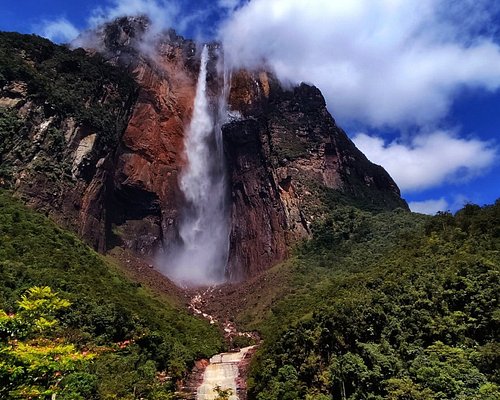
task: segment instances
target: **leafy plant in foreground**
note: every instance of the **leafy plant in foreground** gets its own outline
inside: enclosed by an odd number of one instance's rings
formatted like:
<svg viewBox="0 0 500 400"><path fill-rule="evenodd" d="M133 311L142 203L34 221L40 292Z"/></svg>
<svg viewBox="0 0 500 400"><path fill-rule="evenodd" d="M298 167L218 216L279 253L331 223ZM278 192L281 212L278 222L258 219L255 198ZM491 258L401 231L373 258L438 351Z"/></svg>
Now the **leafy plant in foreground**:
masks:
<svg viewBox="0 0 500 400"><path fill-rule="evenodd" d="M5 398L32 399L53 396L61 391L60 382L69 374L84 369L89 362L95 357L94 353L77 350L75 346L60 338L53 336L58 323L56 315L59 310L69 307L70 303L66 300L61 298L48 287L31 287L18 303L18 311L14 314L7 314L4 310L0 310L0 394Z"/></svg>

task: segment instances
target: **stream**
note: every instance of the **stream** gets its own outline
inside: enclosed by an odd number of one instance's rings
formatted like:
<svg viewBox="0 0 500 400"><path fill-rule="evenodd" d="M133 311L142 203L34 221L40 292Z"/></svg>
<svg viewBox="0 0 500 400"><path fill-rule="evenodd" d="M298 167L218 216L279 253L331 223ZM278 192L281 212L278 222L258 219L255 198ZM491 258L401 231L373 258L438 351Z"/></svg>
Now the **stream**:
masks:
<svg viewBox="0 0 500 400"><path fill-rule="evenodd" d="M218 387L222 390L230 389L231 393L228 400L237 400L246 398L246 386L245 377L248 367L250 358L256 350L257 344L239 349L234 351L217 354L211 357L203 373L202 380L196 391L196 400L212 400L218 398L218 392L214 389ZM216 324L220 326L224 334L225 339L231 342L231 338L241 336L253 339L258 342L259 338L254 333L240 332L233 322L227 320L221 321L214 316L204 312L206 301L216 289L213 286L203 291L198 292L192 296L189 304L189 308L193 314L198 315L206 319L212 324Z"/></svg>
<svg viewBox="0 0 500 400"><path fill-rule="evenodd" d="M238 386L237 381L239 377L239 365L245 358L248 352L256 346L250 346L241 349L237 352L221 353L213 356L210 360L210 364L207 366L203 376L203 382L197 391L196 400L212 400L216 399L218 395L215 388L219 386L221 390L231 389L231 394L228 400L239 400L237 390Z"/></svg>

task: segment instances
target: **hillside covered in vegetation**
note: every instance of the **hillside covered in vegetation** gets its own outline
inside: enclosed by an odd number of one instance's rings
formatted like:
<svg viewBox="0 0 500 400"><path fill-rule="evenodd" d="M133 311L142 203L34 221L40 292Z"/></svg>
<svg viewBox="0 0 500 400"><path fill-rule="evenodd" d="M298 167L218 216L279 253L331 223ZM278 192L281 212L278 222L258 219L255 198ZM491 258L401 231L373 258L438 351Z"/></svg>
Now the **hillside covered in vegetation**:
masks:
<svg viewBox="0 0 500 400"><path fill-rule="evenodd" d="M36 385L39 381L57 382L58 399L126 399L131 398L168 399L176 381L182 378L196 359L214 354L222 349L222 341L217 330L204 321L191 316L175 301L164 296L155 295L146 288L127 279L117 265L111 263L82 243L76 236L61 229L45 217L26 208L3 190L0 194L0 308L7 315L13 315L19 311L18 299L32 286L49 286L58 296L72 304L57 311L58 326L47 335L34 335L38 341L42 336L52 341L61 340L75 346L76 350L98 353L83 369L76 368L73 372L57 379L61 371L48 369L40 377L35 374L33 359L23 358L9 361L3 358L0 362L0 398L6 399L22 386ZM0 317L0 354L5 357L10 347L19 345L11 341L21 334L12 332ZM34 398L27 394L13 398ZM47 374L57 374L50 378Z"/></svg>
<svg viewBox="0 0 500 400"><path fill-rule="evenodd" d="M172 399L177 385L186 380L195 361L216 354L225 348L220 332L208 322L190 315L181 300L199 298L200 309L191 309L233 331L256 331L229 339L235 347L263 337L248 380L249 400L382 400L495 400L500 398L500 200L489 206L468 205L454 215L444 212L432 217L409 212L396 184L382 167L370 163L336 124L319 89L305 84L291 90L283 89L270 74L235 73L227 99L238 117L221 127L226 163L213 169L228 179L228 220L215 221L230 226L226 275L231 282L209 290L177 291L178 298L137 282L143 272L127 273L113 256L135 252L134 257L149 257L179 240L180 211L186 198L177 182L185 164L184 133L193 108L198 65L194 42L168 32L158 64L139 57L131 44L144 18L120 18L102 31L104 42L112 44L107 58L95 51L72 50L36 36L0 32L0 310L0 399ZM208 87L217 86L216 74L209 73ZM218 387L221 400L227 389ZM96 253L81 238L103 254Z"/></svg>
<svg viewBox="0 0 500 400"><path fill-rule="evenodd" d="M253 305L239 315L240 323L264 333L264 344L254 364L250 383L250 398L262 400L287 399L416 399L498 399L500 395L500 251L500 201L494 205L483 207L468 205L454 215L443 213L430 217L404 212L372 214L347 207L339 208L316 228L314 238L299 249L295 258L279 269L287 272L286 284L289 289L274 297L263 294L262 299L273 298L267 305L261 303L258 313Z"/></svg>

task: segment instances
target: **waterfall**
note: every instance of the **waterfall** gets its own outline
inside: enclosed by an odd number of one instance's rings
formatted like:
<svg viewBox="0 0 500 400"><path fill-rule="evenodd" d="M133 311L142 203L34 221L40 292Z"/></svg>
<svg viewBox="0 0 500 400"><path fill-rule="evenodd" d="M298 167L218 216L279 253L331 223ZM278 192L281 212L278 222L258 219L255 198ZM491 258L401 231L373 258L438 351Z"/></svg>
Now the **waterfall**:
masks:
<svg viewBox="0 0 500 400"><path fill-rule="evenodd" d="M197 389L196 400L213 400L218 398L217 394L214 388L218 386L223 390L230 389L231 393L228 400L238 400L237 383L239 375L239 366L245 358L249 352L253 350L256 346L250 346L240 349L238 352L217 354L212 357L209 364L205 370L202 383Z"/></svg>
<svg viewBox="0 0 500 400"><path fill-rule="evenodd" d="M186 286L197 286L218 284L224 282L229 246L229 231L226 181L221 127L226 117L226 83L214 107L211 107L207 90L207 66L209 59L209 48L205 45L202 50L200 70L197 85L192 118L186 132L185 145L186 165L180 176L180 186L186 201L180 217L179 229L180 243L172 248L165 263L167 276L179 284Z"/></svg>

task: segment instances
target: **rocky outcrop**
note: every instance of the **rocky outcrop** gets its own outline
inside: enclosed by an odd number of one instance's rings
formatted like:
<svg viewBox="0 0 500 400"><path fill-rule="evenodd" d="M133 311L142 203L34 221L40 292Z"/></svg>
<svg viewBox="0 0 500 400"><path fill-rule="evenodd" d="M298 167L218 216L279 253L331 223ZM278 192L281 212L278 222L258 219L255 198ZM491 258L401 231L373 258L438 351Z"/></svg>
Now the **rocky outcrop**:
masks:
<svg viewBox="0 0 500 400"><path fill-rule="evenodd" d="M125 64L139 86L139 94L130 119L115 158L114 189L111 201L118 206L111 216L109 222L118 241L141 253L151 253L160 248L163 243L167 245L177 237L176 223L182 199L178 184L178 176L184 162L183 155L184 130L191 116L196 83L196 56L194 43L183 39L170 32L156 44L159 52L153 57L142 54L134 43L145 21L141 19L134 20L122 19L105 27L102 38L107 52L117 64Z"/></svg>
<svg viewBox="0 0 500 400"><path fill-rule="evenodd" d="M148 31L148 20L143 17L121 18L100 28L82 39L82 45L103 53L109 62L126 68L138 85L139 91L131 116L114 156L114 170L112 178L112 189L107 198L108 208L107 225L108 246L122 245L141 254L152 254L159 251L168 251L169 247L179 240L178 229L179 211L184 203L183 195L179 188L179 176L185 162L184 153L184 133L191 117L200 62L195 43L177 35L172 29L159 36L150 37ZM219 82L215 70L217 45L211 45L212 55L209 70L210 87L213 92L217 91Z"/></svg>
<svg viewBox="0 0 500 400"><path fill-rule="evenodd" d="M229 275L232 280L241 280L283 260L287 255L290 231L286 210L286 206L281 199L280 191L282 190L276 182L273 170L268 157L269 149L264 147L261 141L266 132L257 120L249 119L244 121L231 123L224 127L224 136L228 167L230 174L231 198L231 229L230 240Z"/></svg>
<svg viewBox="0 0 500 400"><path fill-rule="evenodd" d="M123 18L84 35L80 44L88 46L87 53L80 50L71 51L39 38L5 34L5 39L19 55L17 62L23 68L34 67L34 74L22 80L6 80L0 93L2 116L13 120L12 146L0 149L2 167L8 168L3 181L34 207L51 215L55 220L77 232L98 250L104 251L119 244L141 254L152 254L166 243L176 239L177 211L183 200L178 187L178 176L183 164L183 141L184 129L190 118L193 102L198 64L194 42L182 39L171 30L155 42L154 57L141 49L148 22L143 18ZM89 95L79 98L73 93L77 106L67 107L59 97L51 95L41 99L40 93L27 90L41 75L54 73L55 84L49 91L54 92L71 80L91 81ZM95 112L105 104L105 115L96 117L114 122L100 127L98 121L88 121L87 115ZM103 77L90 76L80 64L82 58L96 61L90 63ZM77 70L57 71L77 64ZM23 157L17 156L22 146ZM40 55L40 46L45 54Z"/></svg>
<svg viewBox="0 0 500 400"><path fill-rule="evenodd" d="M299 239L309 235L311 222L320 218L336 202L347 201L369 209L391 209L399 207L407 209L406 203L401 199L398 187L383 168L372 163L359 151L345 133L338 127L328 111L323 97L317 88L304 84L289 90L283 89L277 81L265 72L253 73L242 71L234 76L229 100L231 111L242 117L224 126L225 148L231 180L232 214L231 246L229 268L232 278L241 279L250 276L286 258L290 246Z"/></svg>
<svg viewBox="0 0 500 400"><path fill-rule="evenodd" d="M102 250L106 248L106 201L108 190L109 178L112 174L114 153L127 122L136 97L136 87L132 79L120 68L111 66L98 54L90 55L81 50L72 51L35 36L22 35L14 33L0 33L0 184L12 189L30 205L44 212L62 225L69 227L83 236L96 248Z"/></svg>
<svg viewBox="0 0 500 400"><path fill-rule="evenodd" d="M0 125L4 139L0 145L0 183L11 188L28 203L52 216L55 220L77 232L98 250L105 251L117 245L133 250L137 254L153 254L178 240L179 211L184 202L178 180L184 164L184 131L191 117L200 60L195 43L168 31L157 37L149 37L147 19L139 17L118 19L82 36L79 43L88 49L71 51L40 38L9 34L1 36L0 62L10 56L1 52L11 48L18 69L2 66L0 77ZM374 209L407 208L394 182L382 168L369 162L337 125L326 109L325 102L318 88L303 84L286 90L269 73L240 71L232 74L229 98L231 121L222 127L231 200L230 256L227 271L229 279L236 281L252 276L286 258L291 244L310 234L311 224L322 217L328 207L343 201ZM208 88L214 98L222 89L221 77L217 73L219 46L211 43L208 70Z"/></svg>

